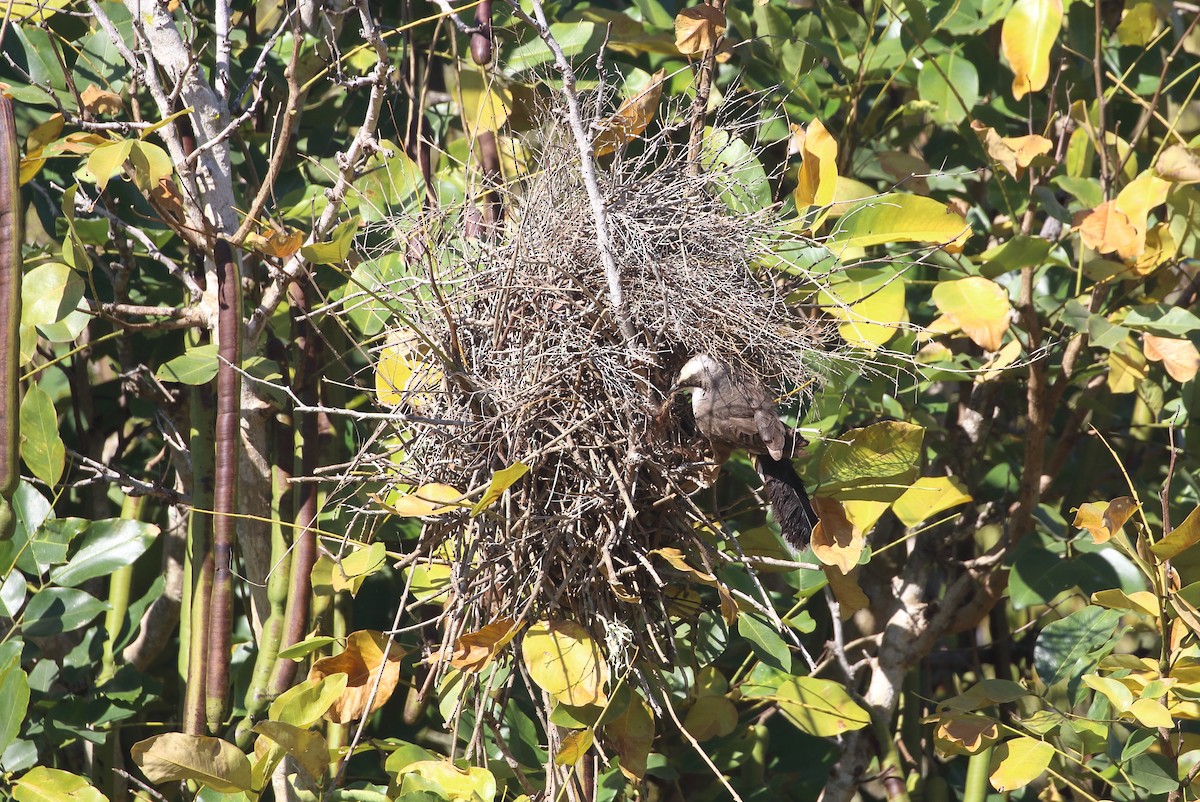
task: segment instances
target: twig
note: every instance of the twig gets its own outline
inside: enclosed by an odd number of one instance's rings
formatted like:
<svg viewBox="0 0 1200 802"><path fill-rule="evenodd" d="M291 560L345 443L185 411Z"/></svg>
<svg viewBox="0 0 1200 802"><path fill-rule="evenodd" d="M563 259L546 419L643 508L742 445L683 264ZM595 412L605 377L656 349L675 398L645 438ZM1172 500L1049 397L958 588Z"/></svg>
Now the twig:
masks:
<svg viewBox="0 0 1200 802"><path fill-rule="evenodd" d="M554 56L556 68L562 76L564 97L567 103L569 124L577 145L580 157L579 168L591 206L596 229L596 241L608 284L609 301L627 347L633 347L636 334L624 303L620 272L613 256L607 208L596 174L593 143L584 126L574 71L561 47L551 32L540 0L530 0L535 18L529 16L515 0L507 0L518 18L535 29Z"/></svg>

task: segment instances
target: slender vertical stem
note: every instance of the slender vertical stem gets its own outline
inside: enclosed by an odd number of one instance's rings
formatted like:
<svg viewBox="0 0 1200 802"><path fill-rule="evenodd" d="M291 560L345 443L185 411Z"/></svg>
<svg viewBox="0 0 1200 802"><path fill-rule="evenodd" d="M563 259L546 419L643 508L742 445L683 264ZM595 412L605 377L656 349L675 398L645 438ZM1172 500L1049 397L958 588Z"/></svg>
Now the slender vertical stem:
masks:
<svg viewBox="0 0 1200 802"><path fill-rule="evenodd" d="M19 360L22 262L21 257L22 225L19 183L19 157L12 103L9 98L0 96L0 541L11 537L16 524L10 503L19 481Z"/></svg>
<svg viewBox="0 0 1200 802"><path fill-rule="evenodd" d="M206 714L210 728L216 728L224 719L231 653L232 606L232 565L236 540L236 524L241 410L241 376L240 372L242 331L241 292L239 269L228 243L218 239L214 248L218 287L218 366L215 440L215 474L213 532L213 582L210 602L206 683Z"/></svg>
<svg viewBox="0 0 1200 802"><path fill-rule="evenodd" d="M115 643L128 610L133 573L133 565L126 565L116 570L109 578L108 609L105 616L105 639L102 649L102 665L96 684L102 684L115 674L115 660L114 655ZM141 520L145 496L125 496L119 516L126 520Z"/></svg>
<svg viewBox="0 0 1200 802"><path fill-rule="evenodd" d="M181 644L185 644L181 655L185 692L183 719L183 732L193 735L205 735L206 670L208 645L208 615L213 572L211 543L214 484L213 432L215 425L214 399L211 385L192 387L190 402L191 432L189 448L192 463L193 483L191 491L193 510L190 515L186 567L184 606L181 611Z"/></svg>

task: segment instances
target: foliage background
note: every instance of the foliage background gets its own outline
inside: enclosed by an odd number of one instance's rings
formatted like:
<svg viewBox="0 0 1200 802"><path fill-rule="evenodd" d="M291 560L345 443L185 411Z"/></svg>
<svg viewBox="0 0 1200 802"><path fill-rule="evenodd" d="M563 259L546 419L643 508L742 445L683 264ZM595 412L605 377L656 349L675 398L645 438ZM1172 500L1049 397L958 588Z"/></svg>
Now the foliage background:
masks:
<svg viewBox="0 0 1200 802"><path fill-rule="evenodd" d="M4 448L0 671L0 766L15 798L468 798L676 799L1023 798L1196 798L1199 599L1193 543L1200 540L1194 438L1200 159L1198 8L1189 2L1014 0L719 3L690 11L669 1L466 5L459 11L422 3L93 3L8 4L0 76L14 111L2 223L23 209L24 237L4 223ZM529 16L543 14L585 92L606 85L602 121L631 149L647 125L714 123L718 108L758 116L739 173L759 207L778 203L783 226L814 241L761 268L796 300L797 313L831 317L865 369L837 374L801 413L810 453L800 464L828 526L816 552L790 567L756 502L748 465L731 463L712 498L712 513L753 557L782 631L753 610L722 610L722 588L746 589L744 566L706 574L691 553L673 554L662 570L697 603L674 620L683 656L658 696L597 668L613 657L586 622L541 621L550 654L577 648L584 662L551 656L539 674L528 630L508 647L509 620L466 641L437 615L449 568L421 551L421 498L350 480L389 385L404 385L408 362L381 360L391 314L382 290L403 264L387 257L393 220L427 206L451 209L462 236L486 236L524 174L537 171L536 100L562 91L562 72ZM569 688L590 683L601 689L580 705Z"/></svg>

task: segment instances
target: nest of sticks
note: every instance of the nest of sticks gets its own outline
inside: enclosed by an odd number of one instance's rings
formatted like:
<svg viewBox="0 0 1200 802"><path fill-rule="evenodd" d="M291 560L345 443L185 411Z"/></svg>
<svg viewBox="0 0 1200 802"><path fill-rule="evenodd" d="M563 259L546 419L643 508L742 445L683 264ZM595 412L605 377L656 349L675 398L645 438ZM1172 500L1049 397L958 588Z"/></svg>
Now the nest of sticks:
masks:
<svg viewBox="0 0 1200 802"><path fill-rule="evenodd" d="M409 419L389 425L373 442L380 479L403 495L435 482L463 492L461 507L426 519L418 550L421 559L451 558L443 646L500 618L578 621L602 643L615 673L636 656L664 665L673 663L672 599L686 579L654 550L678 547L695 568L711 574L725 557L717 546L720 528L692 497L715 476L706 445L693 429L686 398L668 399L668 390L681 364L702 352L757 375L780 395L799 399L820 383L840 357L829 350L829 325L786 301L798 282L760 268L783 239L798 240L780 227L775 209L737 211L726 199L748 191L737 179L745 164L718 156L697 176L688 169L686 148L671 129L647 138L639 148L599 160L597 181L608 208L612 255L621 275L622 307L616 309L599 250L594 212L581 174L579 150L565 123L548 122L531 145L539 171L503 193L507 219L486 237L465 238L463 209L394 222L408 271L378 291L395 312L393 330L384 346L411 366L414 374L388 396ZM492 504L471 514L495 474L520 462L529 469ZM753 129L727 126L729 144ZM622 319L634 328L633 341L622 334ZM810 292L820 285L816 278L800 278Z"/></svg>

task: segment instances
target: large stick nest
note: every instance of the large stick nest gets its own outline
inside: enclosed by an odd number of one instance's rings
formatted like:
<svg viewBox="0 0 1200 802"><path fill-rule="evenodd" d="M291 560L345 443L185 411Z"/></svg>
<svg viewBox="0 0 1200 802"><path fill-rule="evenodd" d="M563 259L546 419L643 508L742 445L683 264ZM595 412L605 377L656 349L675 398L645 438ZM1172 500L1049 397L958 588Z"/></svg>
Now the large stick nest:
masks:
<svg viewBox="0 0 1200 802"><path fill-rule="evenodd" d="M453 580L447 595L447 641L503 616L524 619L576 620L607 641L610 660L637 653L665 663L671 659L668 584L680 578L653 550L676 546L710 569L720 557L713 545L711 520L688 496L712 481L706 446L692 430L686 398L670 404L666 392L683 361L701 351L757 375L780 395L798 400L819 383L831 362L826 325L787 302L786 293L795 289L759 266L788 239L773 208L737 211L754 189L739 181L753 156L736 134L711 139L703 174L690 174L685 151L668 130L645 141L635 154L622 153L600 160L599 183L608 208L613 258L619 268L625 308L614 309L598 247L595 219L581 175L579 151L565 126L551 121L532 144L538 171L503 196L508 220L478 240L462 236L467 214L461 211L399 222L409 273L381 291L396 317L386 349L416 365L414 377L396 388L404 410L423 420L399 424L377 441L389 445L383 479L404 494L429 483L448 484L468 495L461 509L427 519L420 546L423 555L452 555ZM495 503L473 517L469 511L495 473L520 461L529 470ZM620 332L620 315L632 322L637 338L628 343Z"/></svg>

